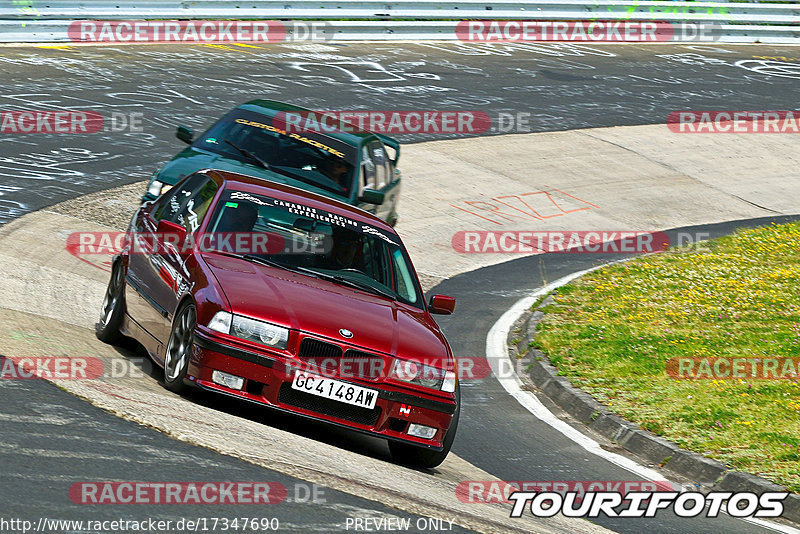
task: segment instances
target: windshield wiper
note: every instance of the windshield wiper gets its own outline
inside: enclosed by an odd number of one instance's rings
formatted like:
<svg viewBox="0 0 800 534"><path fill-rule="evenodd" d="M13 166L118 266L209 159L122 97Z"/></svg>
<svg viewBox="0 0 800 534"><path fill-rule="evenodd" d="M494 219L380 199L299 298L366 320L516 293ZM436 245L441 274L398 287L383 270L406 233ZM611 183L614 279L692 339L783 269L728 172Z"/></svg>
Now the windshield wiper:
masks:
<svg viewBox="0 0 800 534"><path fill-rule="evenodd" d="M369 284L353 279L337 275L321 272L303 267L296 267L296 269L301 272L343 285L347 285L351 287L376 294L392 300L396 300L396 296L386 291L384 291Z"/></svg>
<svg viewBox="0 0 800 534"><path fill-rule="evenodd" d="M237 145L231 141L227 139L223 141L231 146L243 155L248 158L256 162L263 168L267 170L271 170L271 166L262 159L249 151Z"/></svg>
<svg viewBox="0 0 800 534"><path fill-rule="evenodd" d="M295 167L277 166L269 170L276 172L303 182L340 195L344 195L345 191L343 187L337 184L335 188L316 179L292 171L291 169L296 169Z"/></svg>
<svg viewBox="0 0 800 534"><path fill-rule="evenodd" d="M311 276L343 285L345 285L381 296L392 300L396 300L396 295L390 293L377 288L369 284L345 277L321 272L301 266L294 266L284 264L258 256L250 254L241 254L219 251L213 251L217 253L228 256L243 259L264 265L282 269L292 272L299 272Z"/></svg>
<svg viewBox="0 0 800 534"><path fill-rule="evenodd" d="M222 255L246 260L251 262L282 269L290 271L294 271L294 268L276 261L267 259L262 257L251 254L241 254L216 250L212 251Z"/></svg>
<svg viewBox="0 0 800 534"><path fill-rule="evenodd" d="M333 279L340 283L366 291L371 292L392 300L396 300L396 296L386 291L384 291L369 284L337 275L330 275Z"/></svg>
<svg viewBox="0 0 800 534"><path fill-rule="evenodd" d="M256 255L250 254L244 254L240 256L245 259L253 262L286 270L295 270L289 266L276 261L261 257Z"/></svg>

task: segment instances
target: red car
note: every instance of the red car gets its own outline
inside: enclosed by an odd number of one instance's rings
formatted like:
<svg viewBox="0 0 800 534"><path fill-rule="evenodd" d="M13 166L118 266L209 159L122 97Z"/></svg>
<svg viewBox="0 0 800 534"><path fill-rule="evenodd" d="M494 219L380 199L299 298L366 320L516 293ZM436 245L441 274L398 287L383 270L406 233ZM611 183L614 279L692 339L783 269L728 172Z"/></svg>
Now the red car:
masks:
<svg viewBox="0 0 800 534"><path fill-rule="evenodd" d="M428 468L441 464L452 446L458 422L460 393L452 350L431 314L451 314L456 300L436 294L426 303L415 271L401 240L390 225L355 207L296 188L228 172L205 169L187 177L155 201L144 204L133 217L124 251L115 259L96 334L102 341L113 343L123 335L137 339L164 370L164 385L176 393L191 385L387 439L395 460Z"/></svg>

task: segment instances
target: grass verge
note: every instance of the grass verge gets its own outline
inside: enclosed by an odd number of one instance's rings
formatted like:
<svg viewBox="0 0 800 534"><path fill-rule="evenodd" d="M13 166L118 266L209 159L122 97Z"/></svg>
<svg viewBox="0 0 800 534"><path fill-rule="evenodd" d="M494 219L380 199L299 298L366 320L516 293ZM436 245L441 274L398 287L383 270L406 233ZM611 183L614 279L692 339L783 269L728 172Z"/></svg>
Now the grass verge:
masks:
<svg viewBox="0 0 800 534"><path fill-rule="evenodd" d="M596 271L559 290L539 326L534 345L546 353L562 375L625 418L684 447L722 462L732 468L757 474L800 493L800 379L791 373L784 379L755 379L750 377L730 379L674 379L666 373L666 364L672 358L796 358L800 357L800 224L796 223L748 230L690 248L674 249Z"/></svg>

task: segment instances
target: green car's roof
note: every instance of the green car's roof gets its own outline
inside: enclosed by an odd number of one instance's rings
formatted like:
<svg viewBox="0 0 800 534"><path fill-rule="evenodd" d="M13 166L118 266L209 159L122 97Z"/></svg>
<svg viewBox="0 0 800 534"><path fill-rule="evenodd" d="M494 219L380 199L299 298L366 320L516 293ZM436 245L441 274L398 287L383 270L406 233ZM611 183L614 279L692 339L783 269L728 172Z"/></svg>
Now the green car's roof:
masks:
<svg viewBox="0 0 800 534"><path fill-rule="evenodd" d="M257 112L269 117L273 118L278 114L282 112L297 112L304 113L316 111L294 105L271 100L257 99L245 103L236 108ZM340 128L340 131L330 132L320 132L320 134L354 146L360 146L363 140L367 138L376 137L383 139L388 139L396 143L398 142L388 136L367 131L355 132L346 131ZM340 122L342 125L347 123Z"/></svg>

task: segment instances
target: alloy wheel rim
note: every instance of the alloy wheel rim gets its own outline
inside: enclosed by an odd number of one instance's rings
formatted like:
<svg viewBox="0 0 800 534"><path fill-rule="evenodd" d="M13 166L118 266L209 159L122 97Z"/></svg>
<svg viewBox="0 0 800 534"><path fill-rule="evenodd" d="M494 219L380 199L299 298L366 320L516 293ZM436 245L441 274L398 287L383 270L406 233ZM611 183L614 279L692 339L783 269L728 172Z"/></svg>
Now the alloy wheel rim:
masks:
<svg viewBox="0 0 800 534"><path fill-rule="evenodd" d="M191 345L194 325L194 313L193 308L189 307L180 316L170 338L165 357L165 375L167 380L171 382L175 380L186 363Z"/></svg>
<svg viewBox="0 0 800 534"><path fill-rule="evenodd" d="M101 322L105 327L111 320L119 300L122 283L121 276L122 271L119 267L115 267L107 288L106 294L103 302L101 318Z"/></svg>

